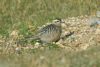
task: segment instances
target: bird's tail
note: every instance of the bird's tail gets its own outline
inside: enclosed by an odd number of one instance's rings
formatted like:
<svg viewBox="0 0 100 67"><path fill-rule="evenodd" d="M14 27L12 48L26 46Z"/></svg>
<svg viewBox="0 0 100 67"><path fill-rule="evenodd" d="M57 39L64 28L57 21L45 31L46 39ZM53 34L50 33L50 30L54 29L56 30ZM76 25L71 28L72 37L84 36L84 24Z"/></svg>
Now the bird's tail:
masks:
<svg viewBox="0 0 100 67"><path fill-rule="evenodd" d="M29 40L30 41L34 40L38 40L39 39L38 36L37 36L29 35L31 36L27 36L23 38L18 40L17 42L16 40L16 44L21 44L25 43Z"/></svg>
<svg viewBox="0 0 100 67"><path fill-rule="evenodd" d="M28 39L31 40L35 40L39 39L37 35L32 35L24 37L24 38L28 40Z"/></svg>

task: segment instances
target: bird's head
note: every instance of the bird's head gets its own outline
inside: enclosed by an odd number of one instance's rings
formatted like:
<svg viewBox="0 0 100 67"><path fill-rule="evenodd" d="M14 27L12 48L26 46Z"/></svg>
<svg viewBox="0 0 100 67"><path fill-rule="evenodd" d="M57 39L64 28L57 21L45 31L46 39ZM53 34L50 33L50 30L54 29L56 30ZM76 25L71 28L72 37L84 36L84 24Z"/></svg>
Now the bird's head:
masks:
<svg viewBox="0 0 100 67"><path fill-rule="evenodd" d="M61 23L65 23L64 20L63 20L59 18L55 18L57 19L53 20L53 23L56 25L61 26Z"/></svg>
<svg viewBox="0 0 100 67"><path fill-rule="evenodd" d="M52 21L55 23L64 23L64 20L60 19L61 18L56 18L56 19Z"/></svg>

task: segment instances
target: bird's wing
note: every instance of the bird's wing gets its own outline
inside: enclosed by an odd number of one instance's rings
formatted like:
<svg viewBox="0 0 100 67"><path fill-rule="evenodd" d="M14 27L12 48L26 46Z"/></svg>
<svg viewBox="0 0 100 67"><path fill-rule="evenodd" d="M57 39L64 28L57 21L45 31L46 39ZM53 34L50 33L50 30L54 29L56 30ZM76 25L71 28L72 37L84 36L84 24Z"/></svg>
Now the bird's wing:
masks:
<svg viewBox="0 0 100 67"><path fill-rule="evenodd" d="M57 25L51 24L49 25L48 25L44 27L39 30L37 35L39 35L37 36L41 35L45 33L45 34L48 33L46 34L50 33L50 31L54 30L52 29L57 27L55 26Z"/></svg>

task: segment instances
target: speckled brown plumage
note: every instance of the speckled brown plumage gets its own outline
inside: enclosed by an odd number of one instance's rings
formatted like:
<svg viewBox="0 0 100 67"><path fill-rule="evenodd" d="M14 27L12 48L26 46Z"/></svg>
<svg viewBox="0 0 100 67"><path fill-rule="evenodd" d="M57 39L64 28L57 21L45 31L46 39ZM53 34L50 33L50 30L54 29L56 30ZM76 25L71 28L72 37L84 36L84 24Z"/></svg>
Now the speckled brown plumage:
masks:
<svg viewBox="0 0 100 67"><path fill-rule="evenodd" d="M52 21L54 22L40 29L36 35L32 36L33 39L37 39L41 41L42 42L49 43L53 42L57 42L60 38L62 31L61 23L64 22L60 19L57 19Z"/></svg>

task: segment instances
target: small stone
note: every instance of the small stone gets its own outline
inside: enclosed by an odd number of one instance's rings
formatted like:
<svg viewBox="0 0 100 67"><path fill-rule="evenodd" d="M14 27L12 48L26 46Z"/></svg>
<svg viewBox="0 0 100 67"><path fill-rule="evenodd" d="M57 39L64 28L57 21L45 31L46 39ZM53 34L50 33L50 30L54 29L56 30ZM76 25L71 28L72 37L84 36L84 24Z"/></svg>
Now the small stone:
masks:
<svg viewBox="0 0 100 67"><path fill-rule="evenodd" d="M34 48L38 48L40 45L40 43L36 42Z"/></svg>
<svg viewBox="0 0 100 67"><path fill-rule="evenodd" d="M12 31L10 35L13 36L17 36L18 35L18 31L17 30L13 30L15 31Z"/></svg>

